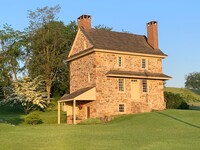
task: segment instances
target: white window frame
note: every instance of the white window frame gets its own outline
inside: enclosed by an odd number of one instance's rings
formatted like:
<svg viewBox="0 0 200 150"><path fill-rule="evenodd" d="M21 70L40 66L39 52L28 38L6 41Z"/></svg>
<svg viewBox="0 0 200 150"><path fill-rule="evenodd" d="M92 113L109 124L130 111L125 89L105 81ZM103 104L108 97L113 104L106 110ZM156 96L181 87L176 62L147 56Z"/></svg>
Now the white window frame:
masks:
<svg viewBox="0 0 200 150"><path fill-rule="evenodd" d="M142 92L144 93L148 93L148 80L144 79L142 81Z"/></svg>
<svg viewBox="0 0 200 150"><path fill-rule="evenodd" d="M141 68L143 69L147 69L148 67L146 66L148 65L147 61L148 63L147 58L141 58Z"/></svg>
<svg viewBox="0 0 200 150"><path fill-rule="evenodd" d="M121 113L126 113L126 104L124 103L119 103L118 106L118 112ZM122 112L122 110L123 110L123 111Z"/></svg>
<svg viewBox="0 0 200 150"><path fill-rule="evenodd" d="M118 91L121 92L125 92L125 80L121 78L119 78L118 81Z"/></svg>
<svg viewBox="0 0 200 150"><path fill-rule="evenodd" d="M124 57L122 56L117 56L117 66L121 68L124 66Z"/></svg>

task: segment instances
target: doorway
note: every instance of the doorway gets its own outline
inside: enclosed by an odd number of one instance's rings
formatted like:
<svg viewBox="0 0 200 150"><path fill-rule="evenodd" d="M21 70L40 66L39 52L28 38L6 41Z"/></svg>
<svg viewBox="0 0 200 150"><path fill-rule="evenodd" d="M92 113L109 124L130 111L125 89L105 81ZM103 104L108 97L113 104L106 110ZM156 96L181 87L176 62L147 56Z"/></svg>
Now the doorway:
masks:
<svg viewBox="0 0 200 150"><path fill-rule="evenodd" d="M90 106L85 107L87 108L86 113L87 111L87 119L91 118L90 117Z"/></svg>
<svg viewBox="0 0 200 150"><path fill-rule="evenodd" d="M135 101L139 101L140 94L138 93L140 92L139 87L139 81L134 79L132 79L131 82L131 99L133 99Z"/></svg>

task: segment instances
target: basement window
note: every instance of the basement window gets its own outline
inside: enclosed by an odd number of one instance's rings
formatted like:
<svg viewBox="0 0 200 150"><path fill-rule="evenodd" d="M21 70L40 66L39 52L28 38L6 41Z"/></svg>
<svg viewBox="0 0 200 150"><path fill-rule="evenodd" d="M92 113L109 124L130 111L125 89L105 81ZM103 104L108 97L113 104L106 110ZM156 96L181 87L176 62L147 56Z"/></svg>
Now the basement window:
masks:
<svg viewBox="0 0 200 150"><path fill-rule="evenodd" d="M121 113L125 112L125 105L126 104L120 103L118 109L119 112Z"/></svg>

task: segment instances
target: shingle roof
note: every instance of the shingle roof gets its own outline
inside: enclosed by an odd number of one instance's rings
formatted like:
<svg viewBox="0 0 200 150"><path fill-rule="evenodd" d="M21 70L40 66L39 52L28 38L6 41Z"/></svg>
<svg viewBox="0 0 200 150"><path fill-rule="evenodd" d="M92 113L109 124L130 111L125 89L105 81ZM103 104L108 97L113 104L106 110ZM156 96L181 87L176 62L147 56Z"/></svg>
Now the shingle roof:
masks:
<svg viewBox="0 0 200 150"><path fill-rule="evenodd" d="M58 100L61 101L69 99L73 99L78 96L91 89L95 87L93 86L94 87L89 87L83 88L74 92L70 94L65 94Z"/></svg>
<svg viewBox="0 0 200 150"><path fill-rule="evenodd" d="M161 50L157 49L156 50L154 49L148 44L146 36L127 33L110 31L97 29L81 29L82 31L94 47L94 48L108 50L113 50L126 52L141 53L145 54L162 55L167 56Z"/></svg>
<svg viewBox="0 0 200 150"><path fill-rule="evenodd" d="M107 76L111 76L124 77L133 77L140 78L155 79L159 79L166 80L171 78L171 77L166 75L162 73L151 73L146 71L142 72L126 71L114 70L110 70L107 74Z"/></svg>

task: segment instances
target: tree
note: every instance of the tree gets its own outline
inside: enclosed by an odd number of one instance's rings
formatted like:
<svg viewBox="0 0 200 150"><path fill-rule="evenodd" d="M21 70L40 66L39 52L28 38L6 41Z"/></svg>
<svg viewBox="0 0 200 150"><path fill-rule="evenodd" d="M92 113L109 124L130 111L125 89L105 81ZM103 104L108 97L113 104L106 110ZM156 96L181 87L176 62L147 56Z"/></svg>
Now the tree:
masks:
<svg viewBox="0 0 200 150"><path fill-rule="evenodd" d="M22 67L20 67L20 63L23 64L22 61L24 60L25 54L23 47L23 33L17 30L15 30L10 26L6 24L4 25L2 30L0 30L1 52L2 51L1 56L2 54L2 62L4 66L5 67L6 67L13 76L13 80L17 80L17 75L22 69Z"/></svg>
<svg viewBox="0 0 200 150"><path fill-rule="evenodd" d="M27 48L30 52L28 67L29 75L33 78L41 74L44 78L46 86L47 96L48 102L50 102L50 97L51 89L53 82L57 77L60 71L60 68L64 67L63 66L63 61L66 57L67 39L67 34L66 32L67 30L63 22L59 21L56 21L56 14L60 9L61 8L59 6L51 7L38 8L35 12L29 11L29 13L30 25L28 29L29 39L29 47Z"/></svg>
<svg viewBox="0 0 200 150"><path fill-rule="evenodd" d="M99 25L93 27L96 29L104 30L111 31L112 31L113 28L103 25L99 24Z"/></svg>
<svg viewBox="0 0 200 150"><path fill-rule="evenodd" d="M46 99L45 101L46 95L44 82L41 77L42 76L39 76L32 80L30 77L23 77L22 79L18 81L14 81L9 87L9 94L6 99L6 104L8 104L12 106L18 105L22 106L23 110L26 113L24 114L28 114L31 110L39 108L41 109L45 109L46 107Z"/></svg>
<svg viewBox="0 0 200 150"><path fill-rule="evenodd" d="M7 92L6 90L7 88L10 84L12 80L17 80L17 74L22 71L23 66L22 66L25 56L25 52L23 48L23 41L22 39L23 33L17 30L15 30L9 25L5 24L1 30L0 31L0 75L0 91L2 94L2 98L6 98L7 96Z"/></svg>
<svg viewBox="0 0 200 150"><path fill-rule="evenodd" d="M194 72L192 73L188 73L190 74L186 75L185 80L186 78L185 86L186 88L198 90L200 89L200 72Z"/></svg>
<svg viewBox="0 0 200 150"><path fill-rule="evenodd" d="M58 68L58 74L55 79L52 85L52 94L59 96L62 96L65 92L69 93L69 67L66 61L63 65ZM66 59L68 54L70 50L74 40L77 33L78 27L75 21L71 21L67 26L66 24L66 37L67 35L66 43L67 41L66 49L66 53L67 53L65 58L63 59Z"/></svg>

